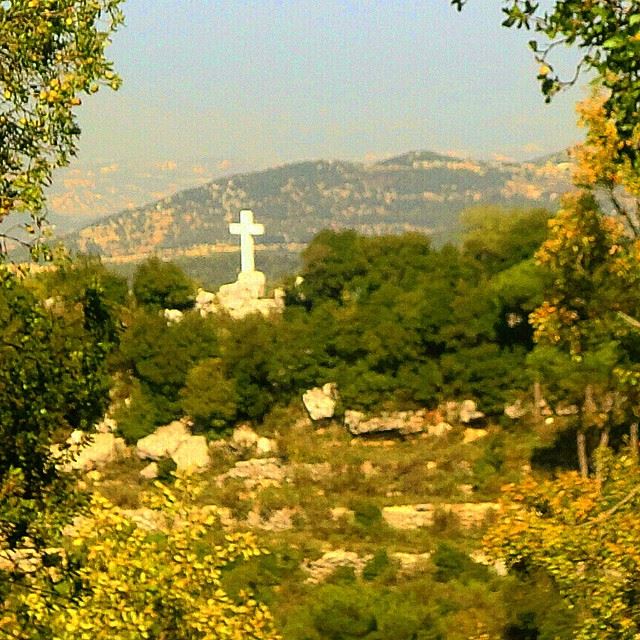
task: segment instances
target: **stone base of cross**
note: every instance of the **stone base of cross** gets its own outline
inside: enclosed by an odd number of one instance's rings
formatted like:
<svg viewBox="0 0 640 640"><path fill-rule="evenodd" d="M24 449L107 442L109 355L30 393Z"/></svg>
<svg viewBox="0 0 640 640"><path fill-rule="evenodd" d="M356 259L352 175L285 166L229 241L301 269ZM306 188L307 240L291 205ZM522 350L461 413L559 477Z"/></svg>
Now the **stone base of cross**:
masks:
<svg viewBox="0 0 640 640"><path fill-rule="evenodd" d="M234 235L240 235L241 243L241 273L250 273L255 271L255 247L254 236L264 234L264 225L254 222L252 210L242 210L240 213L240 223L230 223L229 228L230 233Z"/></svg>

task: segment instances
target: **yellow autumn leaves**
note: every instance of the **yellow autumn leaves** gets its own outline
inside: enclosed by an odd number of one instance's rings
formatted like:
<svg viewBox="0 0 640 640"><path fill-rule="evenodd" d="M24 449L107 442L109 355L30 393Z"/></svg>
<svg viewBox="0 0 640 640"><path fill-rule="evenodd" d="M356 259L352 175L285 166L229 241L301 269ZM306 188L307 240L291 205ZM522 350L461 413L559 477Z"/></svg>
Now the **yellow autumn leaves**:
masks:
<svg viewBox="0 0 640 640"><path fill-rule="evenodd" d="M237 533L224 536L224 542L215 543L213 534L221 535L216 526L215 508L204 509L193 504L198 488L189 481L177 480L175 490L158 484L158 493L146 497L147 509L157 512L160 528L150 530L138 525L126 514L99 495L92 496L89 513L74 522L72 537L57 577L52 579L49 567L40 567L35 573L26 575L22 584L12 589L0 617L0 629L5 636L23 640L50 637L56 640L132 640L137 639L268 640L277 638L270 612L246 593L231 599L222 587L221 576L224 566L262 553L251 533Z"/></svg>

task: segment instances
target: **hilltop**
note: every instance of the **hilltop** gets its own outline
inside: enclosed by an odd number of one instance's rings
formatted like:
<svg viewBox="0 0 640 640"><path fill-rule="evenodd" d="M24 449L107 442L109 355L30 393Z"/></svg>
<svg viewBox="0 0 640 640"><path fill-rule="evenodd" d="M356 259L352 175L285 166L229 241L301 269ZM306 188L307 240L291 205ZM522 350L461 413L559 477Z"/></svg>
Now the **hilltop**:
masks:
<svg viewBox="0 0 640 640"><path fill-rule="evenodd" d="M67 245L84 252L96 253L115 263L136 262L148 254L157 253L171 258L203 256L237 249L226 227L242 208L252 208L268 232L261 239L262 247L296 252L320 230L350 228L369 235L421 231L441 242L454 236L460 211L475 204L488 204L553 206L559 195L570 189L570 164L562 154L522 163L470 160L424 151L414 151L369 165L351 162L320 160L294 163L257 172L244 173L217 179L198 187L187 189L131 210L126 210L93 223L65 238Z"/></svg>

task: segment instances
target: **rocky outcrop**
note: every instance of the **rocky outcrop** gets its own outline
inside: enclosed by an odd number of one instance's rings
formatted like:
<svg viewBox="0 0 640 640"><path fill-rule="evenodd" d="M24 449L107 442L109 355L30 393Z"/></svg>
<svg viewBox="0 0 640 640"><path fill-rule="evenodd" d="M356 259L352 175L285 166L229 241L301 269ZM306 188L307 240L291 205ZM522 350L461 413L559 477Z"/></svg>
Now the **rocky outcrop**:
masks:
<svg viewBox="0 0 640 640"><path fill-rule="evenodd" d="M252 450L259 455L271 455L276 452L277 448L276 441L263 436L259 436L249 425L244 424L234 429L230 443L231 448L241 452L246 452Z"/></svg>
<svg viewBox="0 0 640 640"><path fill-rule="evenodd" d="M431 556L431 554L427 552L419 554L399 552L390 554L390 559L398 564L399 573L404 576L415 574L424 570Z"/></svg>
<svg viewBox="0 0 640 640"><path fill-rule="evenodd" d="M324 581L339 568L344 567L352 567L357 575L361 575L364 568L369 561L374 556L370 555L360 556L355 552L341 550L332 550L324 553L322 557L316 560L307 560L302 565L302 569L309 574L307 582L317 584Z"/></svg>
<svg viewBox="0 0 640 640"><path fill-rule="evenodd" d="M285 481L286 475L286 469L282 466L277 458L256 458L248 460L236 462L233 468L216 478L217 483L221 484L228 479L233 479L242 480L248 488L271 486L279 486Z"/></svg>
<svg viewBox="0 0 640 640"><path fill-rule="evenodd" d="M286 507L275 511L267 517L262 517L258 509L253 509L249 512L245 524L251 528L255 528L267 531L285 531L293 528L293 518L299 511L294 508Z"/></svg>
<svg viewBox="0 0 640 640"><path fill-rule="evenodd" d="M385 433L396 433L403 436L411 435L427 431L429 427L426 411L403 411L390 413L384 412L379 416L367 418L365 414L359 411L347 410L345 414L344 424L352 435L371 435Z"/></svg>
<svg viewBox="0 0 640 640"><path fill-rule="evenodd" d="M184 472L200 472L209 467L210 461L207 441L205 437L192 435L188 427L189 421L182 419L158 428L155 432L139 440L136 445L137 456L143 459L150 459L154 461L170 457L176 463L177 471Z"/></svg>
<svg viewBox="0 0 640 640"><path fill-rule="evenodd" d="M77 451L75 454L68 467L75 470L88 471L98 468L122 458L126 457L128 450L124 441L122 438L116 438L114 434L110 432L106 433L97 433L88 435L78 431L72 433L68 443L73 447L77 447Z"/></svg>
<svg viewBox="0 0 640 640"><path fill-rule="evenodd" d="M176 451L180 444L191 437L191 433L186 420L178 420L167 425L159 427L155 432L139 440L136 445L136 451L138 456L142 459L158 460L164 458L169 457Z"/></svg>
<svg viewBox="0 0 640 640"><path fill-rule="evenodd" d="M308 412L311 419L315 421L323 419L329 419L333 417L335 412L337 397L337 388L335 383L326 383L320 388L316 387L307 391L303 394L303 403Z"/></svg>
<svg viewBox="0 0 640 640"><path fill-rule="evenodd" d="M384 521L393 528L410 530L420 528L429 527L434 524L436 512L455 516L463 528L471 528L481 526L489 513L498 509L498 503L485 503L433 504L398 505L383 508L382 513Z"/></svg>
<svg viewBox="0 0 640 640"><path fill-rule="evenodd" d="M139 475L144 479L151 480L157 478L159 471L158 464L155 462L151 462L145 467L140 471Z"/></svg>
<svg viewBox="0 0 640 640"><path fill-rule="evenodd" d="M207 441L205 436L191 436L187 439L182 441L171 455L171 457L176 464L176 470L179 472L199 472L203 471L209 467L210 461Z"/></svg>
<svg viewBox="0 0 640 640"><path fill-rule="evenodd" d="M464 400L461 404L459 410L459 420L464 424L468 424L476 421L481 420L485 417L485 414L477 409L476 401L471 400Z"/></svg>
<svg viewBox="0 0 640 640"><path fill-rule="evenodd" d="M200 289L197 294L195 308L203 316L215 313L225 312L235 319L240 319L251 314L258 313L264 316L282 312L284 308L284 290L276 289L272 298L264 298L266 281L264 273L257 271L250 272L239 272L237 281L221 286L217 294Z"/></svg>
<svg viewBox="0 0 640 640"><path fill-rule="evenodd" d="M435 507L431 504L416 504L414 505L400 505L385 507L382 510L382 515L384 520L390 527L398 529L415 529L433 526L434 521Z"/></svg>

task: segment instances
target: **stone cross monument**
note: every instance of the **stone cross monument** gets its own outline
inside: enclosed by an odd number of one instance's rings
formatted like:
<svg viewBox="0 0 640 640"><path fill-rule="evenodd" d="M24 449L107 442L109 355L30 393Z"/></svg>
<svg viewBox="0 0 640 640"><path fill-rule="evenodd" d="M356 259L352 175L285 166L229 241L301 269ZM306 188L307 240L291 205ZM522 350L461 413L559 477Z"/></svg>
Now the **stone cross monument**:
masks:
<svg viewBox="0 0 640 640"><path fill-rule="evenodd" d="M254 223L253 214L252 210L242 210L240 213L240 223L230 223L229 228L230 233L234 235L240 235L241 243L241 273L253 273L255 269L254 253L255 249L254 236L264 234L264 225L256 223Z"/></svg>

